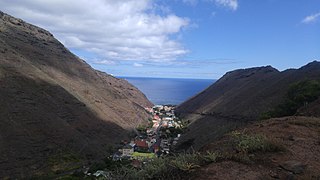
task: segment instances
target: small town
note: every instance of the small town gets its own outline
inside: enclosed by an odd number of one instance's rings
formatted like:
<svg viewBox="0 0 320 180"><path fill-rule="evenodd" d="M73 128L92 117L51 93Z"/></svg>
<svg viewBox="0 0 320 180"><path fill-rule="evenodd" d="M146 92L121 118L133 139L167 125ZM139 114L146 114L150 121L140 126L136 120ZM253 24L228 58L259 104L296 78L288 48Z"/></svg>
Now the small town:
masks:
<svg viewBox="0 0 320 180"><path fill-rule="evenodd" d="M131 163L131 167L137 168L139 169L149 162L157 158L165 157L165 156L173 154L173 147L177 144L180 137L184 130L187 126L187 124L179 119L175 114L175 105L155 105L155 106L146 108L145 109L150 115L147 125L140 125L135 128L133 134L135 134L130 137L130 141L126 140L122 140L120 144L116 149L114 153L109 157L111 162L123 164ZM110 176L110 172L99 169L99 170L93 172L89 172L89 168L85 168L84 174L88 177L93 176L98 177L102 177L106 178Z"/></svg>
<svg viewBox="0 0 320 180"><path fill-rule="evenodd" d="M151 118L150 118L147 126L140 126L136 127L135 132L136 136L131 138L131 142L125 141L121 142L123 146L117 152L113 154L112 159L115 161L126 159L127 160L132 160L132 165L136 167L140 166L142 162L145 162L157 157L170 154L173 146L176 145L183 131L184 126L182 122L176 117L174 112L175 106L169 105L156 105L151 108L145 108L146 111L150 113Z"/></svg>

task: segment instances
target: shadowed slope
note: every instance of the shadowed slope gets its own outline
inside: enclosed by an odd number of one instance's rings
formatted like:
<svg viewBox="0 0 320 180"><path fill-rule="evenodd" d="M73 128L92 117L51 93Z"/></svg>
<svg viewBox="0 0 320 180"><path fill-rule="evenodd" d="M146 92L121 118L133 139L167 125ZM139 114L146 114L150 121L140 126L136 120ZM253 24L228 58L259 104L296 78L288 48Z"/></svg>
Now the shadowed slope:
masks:
<svg viewBox="0 0 320 180"><path fill-rule="evenodd" d="M61 152L71 152L79 155L83 159L97 159L103 157L106 153L109 144L116 143L119 138L126 138L124 129L114 123L104 121L95 116L85 105L59 86L50 84L41 80L27 78L16 73L9 75L5 74L6 78L1 78L0 98L2 103L0 113L1 120L0 133L0 142L1 146L0 159L1 176L18 177L25 177L40 171L46 170L50 169L49 158Z"/></svg>
<svg viewBox="0 0 320 180"><path fill-rule="evenodd" d="M124 80L118 79L104 73L96 71L83 61L70 52L47 31L0 12L0 100L1 104L0 115L0 177L25 177L36 172L48 171L52 165L52 158L58 153L68 152L79 156L78 163L103 157L107 152L108 147L122 139L127 137L127 133L134 127L142 123L146 123L149 116L144 107L153 106L139 90Z"/></svg>

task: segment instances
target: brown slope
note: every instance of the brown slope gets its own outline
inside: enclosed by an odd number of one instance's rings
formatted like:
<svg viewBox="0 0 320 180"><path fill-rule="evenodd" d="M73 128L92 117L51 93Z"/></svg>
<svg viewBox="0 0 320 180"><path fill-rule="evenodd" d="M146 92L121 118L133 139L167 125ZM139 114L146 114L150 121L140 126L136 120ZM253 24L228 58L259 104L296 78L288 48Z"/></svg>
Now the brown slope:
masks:
<svg viewBox="0 0 320 180"><path fill-rule="evenodd" d="M248 155L251 158L249 162L244 161L244 154L235 151L236 147L234 143L233 136L229 134L217 141L206 146L202 151L218 151L224 154L234 155L240 159L235 158L227 160L222 160L218 162L202 167L190 176L190 179L320 179L320 119L310 117L294 116L292 117L288 117L271 119L261 122L257 122L236 131L252 136L261 136L261 135L270 141L282 147L282 151L270 152L253 152Z"/></svg>
<svg viewBox="0 0 320 180"><path fill-rule="evenodd" d="M297 113L298 115L307 116L316 117L320 117L320 98L317 99L317 100L309 104L304 107L300 108Z"/></svg>
<svg viewBox="0 0 320 180"><path fill-rule="evenodd" d="M36 172L47 170L50 166L50 157L54 157L58 153L68 152L80 155L81 159L94 159L103 157L106 153L108 146L126 137L126 133L139 124L146 122L148 116L143 107L153 106L142 93L128 82L94 70L90 66L70 52L47 31L0 12L0 100L1 104L0 115L0 178L4 176L15 177L25 177Z"/></svg>
<svg viewBox="0 0 320 180"><path fill-rule="evenodd" d="M188 113L215 114L223 116L245 116L250 117L255 115L257 110L253 110L245 108L244 107L253 102L262 102L258 100L268 96L269 95L262 92L256 90L261 90L277 77L280 72L273 68L269 66L266 67L245 69L237 70L229 72L207 89L196 96L180 105L178 110L179 112Z"/></svg>
<svg viewBox="0 0 320 180"><path fill-rule="evenodd" d="M189 127L189 131L182 137L180 148L186 148L192 146L197 149L209 142L210 142L232 129L245 124L249 121L257 120L262 113L267 111L281 103L289 87L292 83L307 79L319 79L320 75L320 63L315 61L299 69L292 69L281 72L269 66L263 67L237 70L227 73L219 80L204 91L196 96L180 105L177 110L184 119L192 122Z"/></svg>

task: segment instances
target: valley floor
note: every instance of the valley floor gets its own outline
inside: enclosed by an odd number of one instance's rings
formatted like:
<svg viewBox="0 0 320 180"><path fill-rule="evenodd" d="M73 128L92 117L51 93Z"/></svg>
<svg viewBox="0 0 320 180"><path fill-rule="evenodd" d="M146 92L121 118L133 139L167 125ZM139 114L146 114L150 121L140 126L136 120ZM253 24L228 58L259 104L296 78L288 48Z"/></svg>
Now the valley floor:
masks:
<svg viewBox="0 0 320 180"><path fill-rule="evenodd" d="M153 152L149 152L141 153L139 149L133 149L122 155L121 161L107 160L105 158L103 166L92 166L89 174L80 172L79 177L75 172L65 177L77 179L103 178L110 179L215 179L315 179L320 179L320 118L297 116L277 118L255 122L244 127L231 132L227 134L220 139L204 147L198 152L163 155L157 158ZM153 154L153 158L145 157L139 158L135 157L146 153ZM161 146L159 150L165 150ZM135 163L140 160L140 163Z"/></svg>
<svg viewBox="0 0 320 180"><path fill-rule="evenodd" d="M130 142L126 140L123 140L122 147L120 148L114 153L113 158L114 161L125 159L130 160L137 160L142 161L145 159L151 159L157 157L163 156L169 154L171 150L173 145L176 145L183 130L184 126L182 122L176 117L174 112L175 106L167 105L157 105L151 108L145 108L150 113L149 124L147 125L142 125L138 126L135 130L135 135L131 137Z"/></svg>

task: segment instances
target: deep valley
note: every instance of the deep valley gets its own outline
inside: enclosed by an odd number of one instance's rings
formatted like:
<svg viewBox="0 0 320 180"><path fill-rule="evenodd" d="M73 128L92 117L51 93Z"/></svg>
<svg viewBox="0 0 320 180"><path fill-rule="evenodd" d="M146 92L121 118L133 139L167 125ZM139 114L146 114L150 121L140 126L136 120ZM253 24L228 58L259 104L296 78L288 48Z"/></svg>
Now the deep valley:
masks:
<svg viewBox="0 0 320 180"><path fill-rule="evenodd" d="M94 69L83 60L72 53L48 31L0 11L0 179L320 179L320 61L313 61L299 68L280 71L270 66L239 69L228 72L210 86L179 105L155 105L136 87L125 80Z"/></svg>

